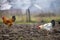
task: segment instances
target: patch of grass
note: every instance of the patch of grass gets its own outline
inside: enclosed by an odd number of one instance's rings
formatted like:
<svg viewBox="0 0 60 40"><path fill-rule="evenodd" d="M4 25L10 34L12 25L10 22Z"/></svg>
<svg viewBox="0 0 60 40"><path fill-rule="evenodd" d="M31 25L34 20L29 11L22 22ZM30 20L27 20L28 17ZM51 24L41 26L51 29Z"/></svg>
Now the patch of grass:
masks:
<svg viewBox="0 0 60 40"><path fill-rule="evenodd" d="M28 24L35 23L39 22L43 20L45 22L49 22L53 19L56 21L60 21L60 16L52 17L37 17L31 16L31 22L26 22L26 16L21 17L23 16L16 16L16 22L14 23L19 24ZM2 19L0 17L0 24L2 24ZM11 18L11 16L8 17Z"/></svg>
<svg viewBox="0 0 60 40"><path fill-rule="evenodd" d="M41 19L45 22L49 22L54 19L56 22L60 20L60 17L56 16L58 17L41 17Z"/></svg>
<svg viewBox="0 0 60 40"><path fill-rule="evenodd" d="M3 23L1 22L0 22L1 25Z"/></svg>
<svg viewBox="0 0 60 40"><path fill-rule="evenodd" d="M17 24L27 24L38 23L33 21L31 22L14 22Z"/></svg>

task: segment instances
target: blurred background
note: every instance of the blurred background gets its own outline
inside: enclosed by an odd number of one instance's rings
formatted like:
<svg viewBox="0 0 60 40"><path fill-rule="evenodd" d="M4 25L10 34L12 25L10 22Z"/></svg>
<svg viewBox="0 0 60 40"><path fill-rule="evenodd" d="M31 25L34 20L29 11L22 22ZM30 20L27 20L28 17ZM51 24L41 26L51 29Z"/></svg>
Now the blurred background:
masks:
<svg viewBox="0 0 60 40"><path fill-rule="evenodd" d="M49 22L53 19L57 21L60 21L60 0L0 0L0 24L2 21L1 16L5 15L10 18L11 16L15 15L16 17L16 23L20 24L21 23L35 23L39 22L37 23L44 22Z"/></svg>

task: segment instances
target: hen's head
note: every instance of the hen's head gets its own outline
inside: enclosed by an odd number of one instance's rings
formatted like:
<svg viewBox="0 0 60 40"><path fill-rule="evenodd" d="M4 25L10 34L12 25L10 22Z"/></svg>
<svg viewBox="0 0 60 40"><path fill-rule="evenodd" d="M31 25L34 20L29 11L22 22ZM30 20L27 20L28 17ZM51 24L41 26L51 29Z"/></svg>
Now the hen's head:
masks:
<svg viewBox="0 0 60 40"><path fill-rule="evenodd" d="M2 19L4 19L4 16L2 16Z"/></svg>
<svg viewBox="0 0 60 40"><path fill-rule="evenodd" d="M38 28L36 29L41 29L42 27L42 25L40 25L36 27Z"/></svg>
<svg viewBox="0 0 60 40"><path fill-rule="evenodd" d="M43 29L43 25L38 25L40 26L37 26L38 31L39 29Z"/></svg>

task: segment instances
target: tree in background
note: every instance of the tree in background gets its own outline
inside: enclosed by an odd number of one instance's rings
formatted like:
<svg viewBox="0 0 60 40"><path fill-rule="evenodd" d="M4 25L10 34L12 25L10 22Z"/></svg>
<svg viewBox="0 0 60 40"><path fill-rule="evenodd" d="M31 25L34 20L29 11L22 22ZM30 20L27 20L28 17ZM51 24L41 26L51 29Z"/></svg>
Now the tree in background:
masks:
<svg viewBox="0 0 60 40"><path fill-rule="evenodd" d="M26 20L27 22L31 22L31 17L29 7L26 12Z"/></svg>

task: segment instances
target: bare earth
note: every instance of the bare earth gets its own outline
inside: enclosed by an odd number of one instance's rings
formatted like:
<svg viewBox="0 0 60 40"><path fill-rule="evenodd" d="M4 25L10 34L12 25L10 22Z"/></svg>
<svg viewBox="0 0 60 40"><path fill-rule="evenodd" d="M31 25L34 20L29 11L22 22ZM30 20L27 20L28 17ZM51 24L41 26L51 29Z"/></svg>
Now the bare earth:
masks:
<svg viewBox="0 0 60 40"><path fill-rule="evenodd" d="M46 31L47 30L39 30L35 27L39 26L36 24L20 24L12 25L12 26L8 28L8 26L2 24L1 26L0 24L0 40L60 40L60 32L54 33L55 32L50 32L47 36ZM52 29L60 30L60 25L55 24L57 25Z"/></svg>

